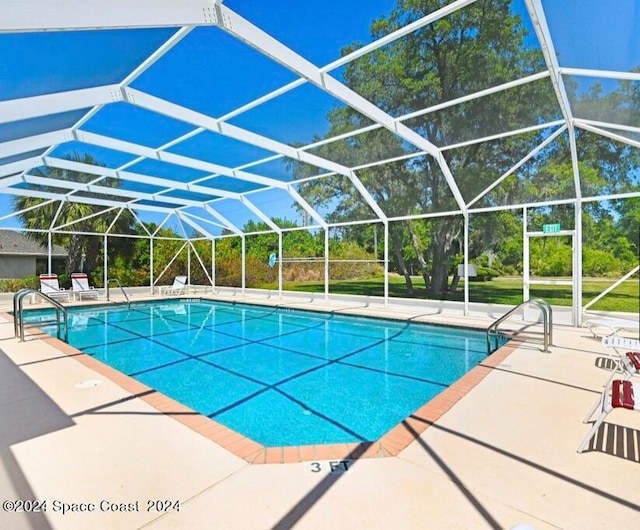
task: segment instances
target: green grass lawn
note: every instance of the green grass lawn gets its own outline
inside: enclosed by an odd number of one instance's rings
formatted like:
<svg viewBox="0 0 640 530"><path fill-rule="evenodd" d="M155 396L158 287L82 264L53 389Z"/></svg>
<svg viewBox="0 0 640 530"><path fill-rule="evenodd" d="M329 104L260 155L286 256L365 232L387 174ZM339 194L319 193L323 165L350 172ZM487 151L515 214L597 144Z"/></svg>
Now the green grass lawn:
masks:
<svg viewBox="0 0 640 530"><path fill-rule="evenodd" d="M522 302L522 279L496 278L490 282L470 282L470 301L511 305L516 305ZM593 310L630 312L638 313L640 302L639 283L636 279L627 281L589 308ZM331 281L329 287L330 293L378 296L384 296L383 278ZM572 302L571 286L561 285L534 285L530 293L531 298L542 298L553 305L571 306ZM414 296L407 295L404 278L392 275L389 281L389 293L391 297L428 298L422 280L419 276L414 278ZM611 285L616 280L598 279L584 279L583 284L583 306ZM324 282L284 283L284 290L320 293L324 292ZM457 292L429 298L443 300L464 301L464 283L461 281ZM278 285L270 284L264 288L276 289Z"/></svg>

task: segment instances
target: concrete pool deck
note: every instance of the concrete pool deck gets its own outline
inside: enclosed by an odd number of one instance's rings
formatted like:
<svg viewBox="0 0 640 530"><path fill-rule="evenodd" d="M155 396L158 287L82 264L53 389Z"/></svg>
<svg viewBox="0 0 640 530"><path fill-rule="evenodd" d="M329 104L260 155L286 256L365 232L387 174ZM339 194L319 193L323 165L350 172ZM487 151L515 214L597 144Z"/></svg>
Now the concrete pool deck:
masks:
<svg viewBox="0 0 640 530"><path fill-rule="evenodd" d="M247 462L110 379L57 348L55 342L30 337L22 344L13 338L13 324L5 319L0 321L0 417L1 421L0 500L46 500L46 512L29 514L0 510L0 528L112 529L271 528L510 528L521 523L536 528L611 528L636 526L640 513L638 477L640 458L640 413L615 410L608 417L592 449L577 455L576 448L589 429L581 420L599 394L609 372L603 367L604 347L585 330L562 326L554 327L554 345L548 355L536 344L518 344L498 362L481 368L487 373L435 420L413 418L404 425L408 432L420 421L432 423L393 458L354 458L342 465L334 454L301 463L256 465ZM411 318L422 313L416 309L390 310L329 302L314 303L313 308ZM486 327L491 319L433 314L419 320ZM266 303L247 296L236 301ZM290 300L291 306L302 307L301 300ZM175 507L179 500L180 511L164 511Z"/></svg>

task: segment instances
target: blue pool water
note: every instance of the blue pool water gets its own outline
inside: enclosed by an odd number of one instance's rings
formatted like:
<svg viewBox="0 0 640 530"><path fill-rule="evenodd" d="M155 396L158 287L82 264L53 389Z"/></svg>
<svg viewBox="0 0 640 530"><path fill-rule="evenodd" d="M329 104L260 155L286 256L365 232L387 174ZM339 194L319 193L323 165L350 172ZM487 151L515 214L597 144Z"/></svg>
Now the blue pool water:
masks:
<svg viewBox="0 0 640 530"><path fill-rule="evenodd" d="M479 331L314 312L195 300L175 300L167 302L141 303L124 306L70 308L69 344L197 411L266 446L278 446L366 441L376 440L463 375L486 357L486 333ZM28 312L26 322L47 318L44 311ZM56 326L43 328L54 336Z"/></svg>

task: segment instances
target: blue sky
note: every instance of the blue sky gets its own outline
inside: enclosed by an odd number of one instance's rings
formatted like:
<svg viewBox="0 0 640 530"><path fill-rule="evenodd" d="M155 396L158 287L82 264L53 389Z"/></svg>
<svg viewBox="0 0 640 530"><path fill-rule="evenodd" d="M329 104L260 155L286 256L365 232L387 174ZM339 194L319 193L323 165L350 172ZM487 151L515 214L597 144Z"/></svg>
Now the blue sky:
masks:
<svg viewBox="0 0 640 530"><path fill-rule="evenodd" d="M175 30L165 29L117 32L112 31L0 35L0 100L119 82ZM213 28L197 28L151 69L134 82L133 87L215 116L220 116L295 79L292 73L244 44ZM388 13L396 3L392 0L275 0L269 3L250 0L225 0L225 4L320 67L340 57L340 48L356 41L370 42L369 27L372 20ZM563 66L625 71L640 63L640 0L619 0L609 3L598 0L543 1L556 50ZM317 88L307 84L279 98L231 120L234 124L274 138L284 143L307 142L326 131L326 112L340 103ZM114 104L104 109L84 126L85 130L157 147L191 129L187 124L124 104ZM172 148L172 152L212 160L232 167L273 154L208 132ZM83 112L74 113L0 126L0 141L72 125ZM111 168L133 159L130 155L70 142L54 152L59 157L74 151L89 152ZM146 162L132 167L131 171L162 176L170 175L174 168L165 164ZM280 165L272 163L255 169L277 178L286 178ZM0 216L9 209L9 200L0 197ZM183 171L179 180L189 180L202 175ZM514 11L525 14L523 1L514 3ZM279 201L277 209L289 208ZM284 213L269 211L270 216ZM209 185L223 185L221 180Z"/></svg>

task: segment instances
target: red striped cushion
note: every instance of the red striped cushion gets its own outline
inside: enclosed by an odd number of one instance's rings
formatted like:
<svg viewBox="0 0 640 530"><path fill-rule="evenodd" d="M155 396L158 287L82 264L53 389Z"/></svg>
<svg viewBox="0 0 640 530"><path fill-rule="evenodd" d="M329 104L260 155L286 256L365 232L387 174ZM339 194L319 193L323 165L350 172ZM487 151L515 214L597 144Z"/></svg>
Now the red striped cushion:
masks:
<svg viewBox="0 0 640 530"><path fill-rule="evenodd" d="M614 380L612 387L612 407L616 408L621 407L633 410L635 403L634 398L633 385L631 381Z"/></svg>
<svg viewBox="0 0 640 530"><path fill-rule="evenodd" d="M627 351L626 356L631 364L633 365L636 370L636 371L640 371L640 352L628 352Z"/></svg>

